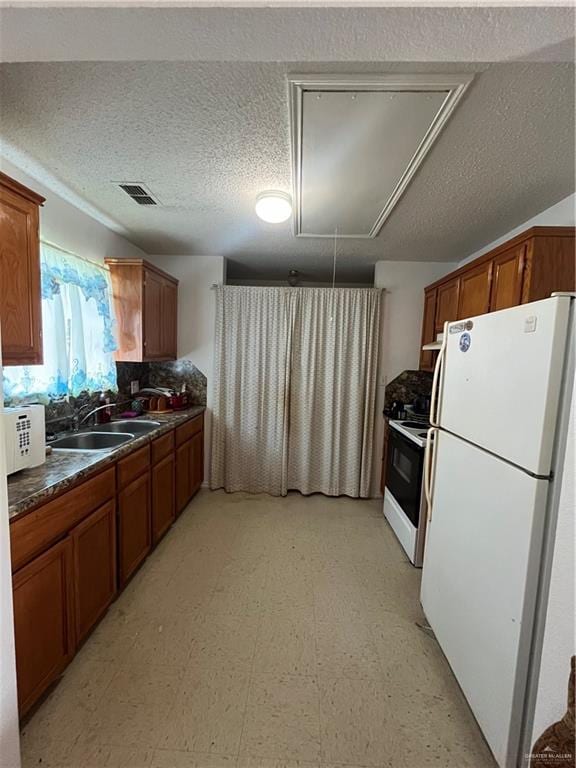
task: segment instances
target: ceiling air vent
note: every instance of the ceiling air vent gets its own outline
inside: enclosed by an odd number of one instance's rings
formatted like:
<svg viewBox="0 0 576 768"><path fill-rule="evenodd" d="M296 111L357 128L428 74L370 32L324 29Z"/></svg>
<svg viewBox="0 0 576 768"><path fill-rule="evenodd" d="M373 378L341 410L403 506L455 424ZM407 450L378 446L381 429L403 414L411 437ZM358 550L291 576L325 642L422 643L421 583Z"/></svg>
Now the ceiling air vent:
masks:
<svg viewBox="0 0 576 768"><path fill-rule="evenodd" d="M139 182L124 182L117 185L133 200L140 205L158 205L158 201L152 195L149 189L143 184Z"/></svg>

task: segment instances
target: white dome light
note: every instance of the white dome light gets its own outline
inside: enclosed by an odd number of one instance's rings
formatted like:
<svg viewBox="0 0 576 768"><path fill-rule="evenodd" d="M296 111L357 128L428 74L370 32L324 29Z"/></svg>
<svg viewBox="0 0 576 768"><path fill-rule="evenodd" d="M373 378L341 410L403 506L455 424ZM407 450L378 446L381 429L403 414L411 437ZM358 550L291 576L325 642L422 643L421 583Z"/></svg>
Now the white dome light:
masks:
<svg viewBox="0 0 576 768"><path fill-rule="evenodd" d="M255 208L258 217L269 223L280 223L285 221L290 217L292 210L291 199L287 194L277 191L270 191L259 194L257 198Z"/></svg>

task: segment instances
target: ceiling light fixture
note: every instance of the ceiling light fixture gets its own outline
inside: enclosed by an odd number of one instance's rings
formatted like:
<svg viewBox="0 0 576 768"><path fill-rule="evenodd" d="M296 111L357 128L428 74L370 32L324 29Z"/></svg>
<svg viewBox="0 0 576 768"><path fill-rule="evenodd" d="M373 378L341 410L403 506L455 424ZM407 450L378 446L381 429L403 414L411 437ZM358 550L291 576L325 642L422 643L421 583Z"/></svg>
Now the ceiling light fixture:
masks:
<svg viewBox="0 0 576 768"><path fill-rule="evenodd" d="M285 193L278 191L269 191L259 194L256 200L255 210L259 218L269 223L280 223L286 221L290 216L292 212L291 197Z"/></svg>

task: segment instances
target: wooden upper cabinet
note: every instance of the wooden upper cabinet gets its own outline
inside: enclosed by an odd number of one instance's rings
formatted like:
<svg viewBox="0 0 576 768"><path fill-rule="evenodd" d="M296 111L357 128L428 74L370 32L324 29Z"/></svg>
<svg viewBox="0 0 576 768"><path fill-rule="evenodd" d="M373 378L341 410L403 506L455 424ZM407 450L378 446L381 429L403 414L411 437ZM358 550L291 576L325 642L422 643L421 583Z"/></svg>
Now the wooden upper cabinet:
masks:
<svg viewBox="0 0 576 768"><path fill-rule="evenodd" d="M490 303L490 311L495 311L516 306L521 303L522 285L526 245L522 244L504 251L496 256L493 260L493 270Z"/></svg>
<svg viewBox="0 0 576 768"><path fill-rule="evenodd" d="M177 359L177 321L178 281L153 265L141 259L105 259L110 269L113 289L115 311L118 328L118 349L115 355L117 361L145 362Z"/></svg>
<svg viewBox="0 0 576 768"><path fill-rule="evenodd" d="M458 319L459 298L460 288L460 281L457 279L448 282L438 287L436 297L435 332L442 332L445 321L452 321Z"/></svg>
<svg viewBox="0 0 576 768"><path fill-rule="evenodd" d="M436 307L436 289L425 291L422 330L421 345L428 344L436 339L435 319ZM435 355L433 351L420 351L420 370L425 370L429 371L433 370L434 365Z"/></svg>
<svg viewBox="0 0 576 768"><path fill-rule="evenodd" d="M40 255L39 246L39 208L44 202L44 198L0 172L0 323L2 339L2 356L4 365L41 364L43 360L41 322Z"/></svg>
<svg viewBox="0 0 576 768"><path fill-rule="evenodd" d="M432 314L434 318L434 334L441 332L445 322L479 315L546 298L554 292L574 292L576 288L576 276L575 227L533 227L481 256L426 287L422 334L422 345L434 339L434 335L430 332ZM421 370L432 370L432 363L436 352L421 352L420 365Z"/></svg>
<svg viewBox="0 0 576 768"><path fill-rule="evenodd" d="M548 297L553 292L574 292L576 288L576 271L575 228L569 227L536 227L534 234L527 243L526 258L523 281L522 296L522 303L539 300Z"/></svg>
<svg viewBox="0 0 576 768"><path fill-rule="evenodd" d="M489 261L481 264L462 275L460 279L459 299L457 319L462 319L487 313L490 305L490 294L492 274L492 262Z"/></svg>

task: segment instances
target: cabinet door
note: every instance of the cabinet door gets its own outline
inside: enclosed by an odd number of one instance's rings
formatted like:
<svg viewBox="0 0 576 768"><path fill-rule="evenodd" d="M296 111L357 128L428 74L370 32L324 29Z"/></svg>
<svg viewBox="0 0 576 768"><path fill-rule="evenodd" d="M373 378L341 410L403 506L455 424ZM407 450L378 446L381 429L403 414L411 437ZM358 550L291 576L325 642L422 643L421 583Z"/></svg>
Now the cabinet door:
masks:
<svg viewBox="0 0 576 768"><path fill-rule="evenodd" d="M199 432L194 435L190 441L190 498L197 492L201 485L203 480L203 432Z"/></svg>
<svg viewBox="0 0 576 768"><path fill-rule="evenodd" d="M144 335L143 344L145 361L164 358L162 323L162 298L164 279L153 271L144 269L144 298L143 302L144 326Z"/></svg>
<svg viewBox="0 0 576 768"><path fill-rule="evenodd" d="M487 261L461 275L460 283L458 313L457 320L484 314L489 311L490 301L490 293L492 274L492 261Z"/></svg>
<svg viewBox="0 0 576 768"><path fill-rule="evenodd" d="M458 311L460 283L459 279L455 279L438 287L437 294L435 324L435 330L437 333L442 332L445 321L455 321L458 317Z"/></svg>
<svg viewBox="0 0 576 768"><path fill-rule="evenodd" d="M519 305L521 301L522 284L526 244L522 244L505 251L495 257L493 263L493 275L490 304L490 311L495 311Z"/></svg>
<svg viewBox="0 0 576 768"><path fill-rule="evenodd" d="M83 640L99 620L113 600L116 592L116 526L114 501L109 501L72 530L70 534L73 543L74 563L74 583L76 638L78 643Z"/></svg>
<svg viewBox="0 0 576 768"><path fill-rule="evenodd" d="M436 289L428 291L425 291L421 345L429 343L435 340L436 336L435 325L436 303ZM420 350L420 370L430 371L434 369L435 355L434 351L426 351Z"/></svg>
<svg viewBox="0 0 576 768"><path fill-rule="evenodd" d="M2 329L2 355L4 365L41 364L43 359L41 333L40 263L38 232L39 224L39 212L38 205L0 186L0 325Z"/></svg>
<svg viewBox="0 0 576 768"><path fill-rule="evenodd" d="M165 279L162 286L162 311L161 320L162 342L163 357L166 359L177 359L177 314L178 292L177 285Z"/></svg>
<svg viewBox="0 0 576 768"><path fill-rule="evenodd" d="M176 514L180 514L186 506L190 499L191 477L191 463L190 459L191 447L191 441L187 441L177 448L176 453Z"/></svg>
<svg viewBox="0 0 576 768"><path fill-rule="evenodd" d="M153 542L156 543L170 527L175 518L175 454L171 453L152 468L152 528Z"/></svg>
<svg viewBox="0 0 576 768"><path fill-rule="evenodd" d="M14 620L19 710L23 716L50 685L55 681L72 658L75 648L74 634L72 576L73 572L71 539L66 538L35 559L13 575Z"/></svg>
<svg viewBox="0 0 576 768"><path fill-rule="evenodd" d="M122 587L144 560L151 548L150 480L150 472L146 472L128 485L118 495L118 524L119 546L119 576Z"/></svg>

